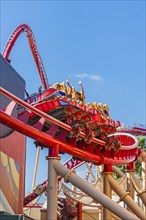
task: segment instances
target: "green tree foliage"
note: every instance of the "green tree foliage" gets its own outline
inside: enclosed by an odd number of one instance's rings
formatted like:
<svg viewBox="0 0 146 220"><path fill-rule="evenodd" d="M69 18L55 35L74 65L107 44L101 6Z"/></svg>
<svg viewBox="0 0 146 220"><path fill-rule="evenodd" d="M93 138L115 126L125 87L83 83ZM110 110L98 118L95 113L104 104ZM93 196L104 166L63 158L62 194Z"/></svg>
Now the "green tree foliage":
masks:
<svg viewBox="0 0 146 220"><path fill-rule="evenodd" d="M138 139L138 146L140 149L145 151L146 153L146 137L144 136L139 136ZM135 167L136 173L139 177L142 175L142 169L141 162L140 164L137 160L135 163Z"/></svg>
<svg viewBox="0 0 146 220"><path fill-rule="evenodd" d="M116 167L121 170L121 173L122 171L125 175L126 169L126 165L119 165ZM119 179L120 177L117 173L113 173L115 174L113 175L115 179Z"/></svg>
<svg viewBox="0 0 146 220"><path fill-rule="evenodd" d="M138 145L140 149L144 149L145 153L146 151L146 136L139 136L138 139Z"/></svg>

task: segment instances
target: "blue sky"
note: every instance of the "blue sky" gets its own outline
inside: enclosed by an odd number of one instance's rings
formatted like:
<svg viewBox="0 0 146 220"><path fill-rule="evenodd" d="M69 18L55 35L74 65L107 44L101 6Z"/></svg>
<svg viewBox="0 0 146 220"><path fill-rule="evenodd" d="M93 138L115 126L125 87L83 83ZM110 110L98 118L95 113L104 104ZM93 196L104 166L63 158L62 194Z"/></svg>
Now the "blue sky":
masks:
<svg viewBox="0 0 146 220"><path fill-rule="evenodd" d="M145 111L145 66L145 38L145 1L120 1L115 1L1 1L1 14L0 28L1 36L1 52L2 52L11 33L19 24L26 23L31 27L34 33L38 49L41 56L47 73L48 79L51 84L64 81L69 78L71 83L78 89L78 80L81 79L85 90L86 102L90 102L94 101L108 104L111 116L115 121L119 120L127 125L132 125L135 123L146 124ZM30 94L36 92L41 84L37 70L31 54L25 34L22 34L17 41L10 56L12 66L19 72L26 82L27 89ZM26 191L30 190L30 184L32 176L32 169L28 169L30 166L29 160L34 161L34 157L36 150L31 140L28 140L27 155ZM46 171L42 172L42 167L46 167L46 162L44 159L47 153L46 149L41 152L41 163L39 172L41 173L37 181L40 182L47 178Z"/></svg>

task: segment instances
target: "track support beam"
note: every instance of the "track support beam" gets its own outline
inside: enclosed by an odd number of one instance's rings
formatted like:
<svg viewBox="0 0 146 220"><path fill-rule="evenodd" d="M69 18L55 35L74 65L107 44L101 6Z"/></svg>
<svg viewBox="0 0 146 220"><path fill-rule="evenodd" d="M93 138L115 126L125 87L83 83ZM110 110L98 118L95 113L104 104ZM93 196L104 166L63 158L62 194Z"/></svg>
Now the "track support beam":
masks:
<svg viewBox="0 0 146 220"><path fill-rule="evenodd" d="M112 190L110 185L108 181L108 177L112 175L113 175L111 164L107 165L104 165L103 176L103 190L104 194L110 198L111 200L112 198ZM107 209L104 205L103 210L103 219L106 220L112 219L112 214L109 209Z"/></svg>
<svg viewBox="0 0 146 220"><path fill-rule="evenodd" d="M69 170L56 160L53 162L53 166L57 173L63 177L66 182L70 182L71 183L80 189L92 198L97 202L98 202L104 206L112 212L124 220L140 220L138 217L126 210L122 207L120 206L112 200L102 193L97 191L97 189L94 189L90 184L83 180L80 176L76 175L74 171L73 170Z"/></svg>
<svg viewBox="0 0 146 220"><path fill-rule="evenodd" d="M58 146L53 146L55 147L49 148L49 154L46 158L48 161L48 185L47 206L47 220L57 220L57 204L58 186L58 176L53 166L53 162L56 161L57 161L61 158L58 157Z"/></svg>

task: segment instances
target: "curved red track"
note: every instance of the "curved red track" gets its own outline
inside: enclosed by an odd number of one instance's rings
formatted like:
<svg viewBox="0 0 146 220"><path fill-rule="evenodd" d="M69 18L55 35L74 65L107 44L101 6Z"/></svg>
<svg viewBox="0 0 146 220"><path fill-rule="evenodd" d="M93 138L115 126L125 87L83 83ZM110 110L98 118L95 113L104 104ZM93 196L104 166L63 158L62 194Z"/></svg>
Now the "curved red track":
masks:
<svg viewBox="0 0 146 220"><path fill-rule="evenodd" d="M21 33L25 32L28 39L29 45L35 62L39 73L43 88L46 89L50 86L49 85L46 73L44 67L44 66L38 51L37 48L35 40L34 35L30 27L26 24L22 24L15 28L15 29L12 33L4 50L2 54L5 59L9 62L10 62L9 57L11 51L17 39Z"/></svg>
<svg viewBox="0 0 146 220"><path fill-rule="evenodd" d="M89 146L85 147L75 147L72 141L69 143L62 143L63 139L59 140L54 136L50 137L52 135L51 131L48 138L47 134L42 132L42 136L40 139L45 146L46 142L48 146L53 144L59 144L60 148L65 152L73 155L78 157L83 160L85 159L93 162L94 163L114 163L118 164L123 163L128 163L136 159L137 155L138 155L139 151L136 146L136 141L134 136L130 136L125 134L116 134L118 138L122 143L126 142L126 146L125 146L116 153L110 155L108 150L102 150L103 146L106 147L106 143L101 140L93 138L92 142ZM33 33L30 27L26 24L21 24L13 31L3 52L3 57L10 63L9 56L11 51L17 39L21 33L25 32L28 39L29 45L40 76L43 88L46 89L50 86L49 85L45 70L40 56L38 51ZM32 126L28 125L24 122L14 118L10 115L8 115L6 111L1 110L1 123L7 124L7 125L37 140L38 138L37 135L39 129L41 128L36 125ZM57 120L42 112L38 109L24 102L1 88L1 93L2 93L13 100L20 105L26 107L29 111L38 115L44 120L51 120L51 122L57 126L61 127L67 131L71 130L71 127ZM85 137L85 133L84 135L83 132L79 132L81 137ZM97 148L95 153L95 144L98 144L100 147ZM126 154L122 153L126 151ZM116 157L119 160L115 160ZM102 151L102 155L100 155L101 153ZM88 156L92 153L92 155Z"/></svg>
<svg viewBox="0 0 146 220"><path fill-rule="evenodd" d="M138 156L141 152L137 146L137 141L134 136L128 134L122 133L111 134L108 136L112 136L116 135L118 142L119 140L122 144L121 148L117 151L114 151L114 149L107 150L105 141L96 138L92 138L92 142L90 144L86 144L82 143L78 144L75 138L73 138L68 142L66 138L68 132L72 130L71 126L68 125L52 117L45 112L41 111L36 107L23 101L1 88L0 93L8 97L18 105L27 109L26 114L22 117L15 118L9 113L13 111L10 106L4 109L0 110L1 115L0 119L0 123L4 124L13 129L18 131L23 134L34 139L43 145L43 147L58 147L61 152L67 153L83 161L88 161L98 165L99 164L127 164L132 162L136 160ZM35 62L39 73L43 88L46 90L49 86L48 80L46 74L41 58L38 51L33 33L30 27L26 24L21 24L13 31L3 52L3 57L10 63L9 56L14 44L21 33L25 32L28 39L29 45ZM36 115L40 117L39 121L32 125L28 124L28 119L32 115ZM46 132L42 131L42 128L45 122L49 122L51 124L51 128ZM26 204L31 201L39 195L33 193L32 197L30 196L23 202ZM63 129L60 135L57 135L57 129ZM80 131L80 137L84 138L86 134ZM46 181L41 185L45 187ZM95 115L94 119L98 118L96 114ZM84 112L88 111L85 107ZM92 119L90 123L92 124ZM60 102L60 100L57 101Z"/></svg>
<svg viewBox="0 0 146 220"><path fill-rule="evenodd" d="M20 132L25 135L30 137L43 144L44 148L45 147L59 146L59 148L62 152L67 153L82 160L89 161L95 164L127 164L131 162L136 160L138 155L139 155L140 151L137 147L136 141L134 137L127 134L120 134L122 135L117 134L124 146L126 141L126 146L121 147L118 152L114 152L114 149L106 150L106 142L96 138L93 138L91 143L85 146L84 142L83 144L78 144L74 138L72 138L69 143L66 139L67 131L71 130L71 127L39 110L36 107L32 106L13 95L1 88L0 92L10 98L17 103L22 106L29 110L25 117L20 119L17 119L8 114L13 110L8 108L1 111L1 115L0 122ZM29 116L33 112L41 117L39 121L32 125L27 124ZM46 132L42 132L42 128L45 122L46 121L51 121L52 127ZM57 131L59 127L63 128L62 133L57 136ZM84 137L85 135L82 131L80 135Z"/></svg>
<svg viewBox="0 0 146 220"><path fill-rule="evenodd" d="M112 152L106 149L106 142L96 138L93 138L92 143L86 146L82 145L83 146L78 146L74 140L67 143L65 138L55 136L55 131L52 132L53 129L57 129L58 126L64 129L64 133L61 134L65 136L65 134L70 130L72 130L70 126L65 124L58 120L50 116L36 108L21 100L6 91L5 92L2 88L0 92L14 100L18 104L23 106L27 108L29 113L31 112L36 114L41 117L38 123L31 126L27 124L27 120L23 122L23 119L16 119L6 113L5 111L1 110L1 123L6 124L10 127L17 130L22 133L28 136L33 138L38 141L43 143L46 146L58 145L63 152L68 153L83 160L90 161L97 164L100 163L108 164L109 163L118 164L129 163L132 161L136 160L137 156L140 153L135 145L136 141L134 137L130 137L127 135L117 135L121 142L126 141L127 146L121 149L117 152ZM9 62L9 56L14 44L21 33L25 32L28 39L29 45L37 67L41 80L44 89L47 89L49 85L44 67L36 45L35 39L32 31L30 27L26 24L21 24L13 31L7 43L3 53L3 57ZM41 131L42 126L41 123L45 123L46 119L47 120L51 121L52 125L52 130L47 133ZM85 137L85 133L84 135L83 132L79 132L81 137Z"/></svg>

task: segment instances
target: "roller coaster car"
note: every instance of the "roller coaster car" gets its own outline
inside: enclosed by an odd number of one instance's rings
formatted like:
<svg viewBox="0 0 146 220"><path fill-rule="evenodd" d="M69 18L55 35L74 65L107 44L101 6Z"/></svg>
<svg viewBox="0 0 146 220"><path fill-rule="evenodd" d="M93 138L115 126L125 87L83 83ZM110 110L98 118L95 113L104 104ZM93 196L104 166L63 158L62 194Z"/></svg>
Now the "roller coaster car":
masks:
<svg viewBox="0 0 146 220"><path fill-rule="evenodd" d="M24 100L31 105L32 105L41 111L48 114L53 117L70 125L70 126L75 125L75 120L80 126L81 130L86 130L85 128L85 124L88 123L89 131L91 130L95 132L95 136L98 135L101 130L107 133L111 133L115 132L116 129L115 122L111 119L106 120L100 112L92 108L88 108L88 106L84 105L85 104L80 105L76 102L72 102L66 98L66 94L53 88L50 88L46 90L37 94L34 94L30 97ZM28 121L26 122L30 125L33 125L39 121L40 117L41 116L37 116L35 113L31 112L29 115ZM24 109L23 111L21 110L18 115L19 119L24 118L24 115L28 113L28 110ZM48 128L50 127L49 122L45 122L45 126ZM72 118L73 118L75 119L73 121ZM69 121L70 118L71 120Z"/></svg>
<svg viewBox="0 0 146 220"><path fill-rule="evenodd" d="M71 102L67 100L65 92L59 91L55 90L57 89L51 88L47 90L46 90L43 92L36 94L34 94L30 97L24 100L31 105L32 105L43 112L47 113L48 114L57 119L65 122L65 118L68 116L72 116L71 115L77 118L77 119L80 123L84 123L91 120L91 115L92 117L93 113L92 111L87 111L86 106L79 106L79 104L75 102ZM28 124L34 124L40 117L35 114L36 113L31 112L29 116ZM25 109L19 109L18 116L21 119L28 111Z"/></svg>
<svg viewBox="0 0 146 220"><path fill-rule="evenodd" d="M34 105L41 102L45 100L54 98L54 96L57 91L56 89L52 88L45 90L42 92L32 94L30 97L25 99L24 101L25 101L29 104Z"/></svg>

